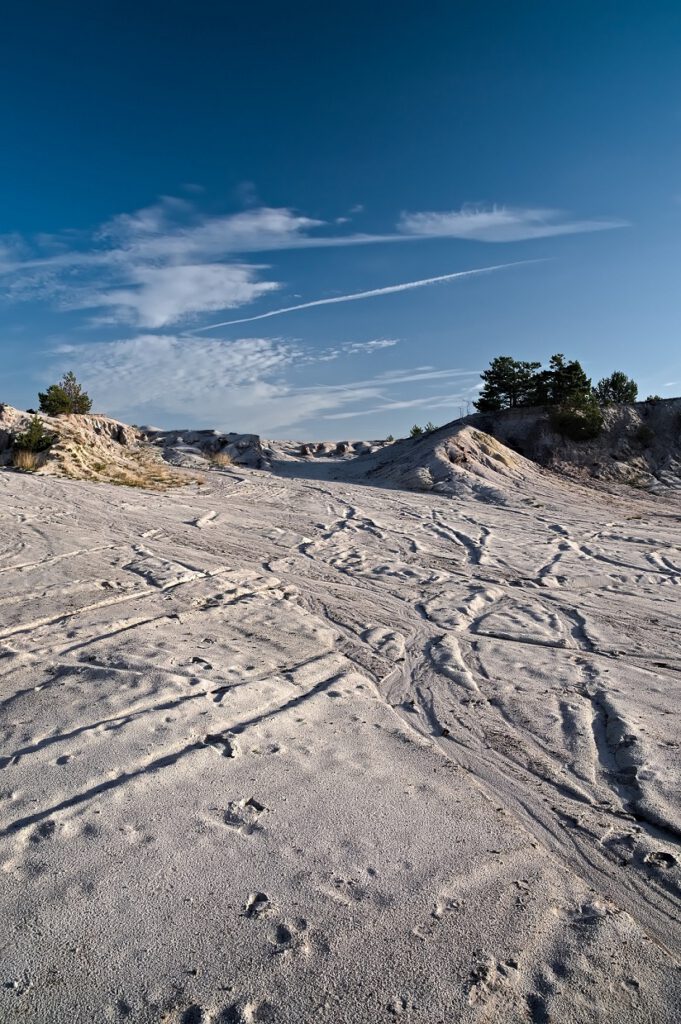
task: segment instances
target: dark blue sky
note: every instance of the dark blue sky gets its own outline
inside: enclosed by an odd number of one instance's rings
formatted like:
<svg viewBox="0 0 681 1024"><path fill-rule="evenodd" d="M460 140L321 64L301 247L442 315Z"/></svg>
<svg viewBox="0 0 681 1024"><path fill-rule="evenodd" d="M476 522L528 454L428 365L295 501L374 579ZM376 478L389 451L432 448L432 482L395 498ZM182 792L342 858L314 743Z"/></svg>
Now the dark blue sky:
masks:
<svg viewBox="0 0 681 1024"><path fill-rule="evenodd" d="M63 368L73 367L88 382L98 408L136 421L191 422L281 434L332 436L401 433L415 420L447 421L472 397L478 371L499 352L542 360L558 349L581 359L595 378L618 367L638 377L643 393L680 394L681 138L681 4L582 2L259 4L189 2L33 3L5 10L0 48L0 334L5 357L1 399L25 406ZM203 327L299 304L485 267L531 260L522 266L210 330Z"/></svg>

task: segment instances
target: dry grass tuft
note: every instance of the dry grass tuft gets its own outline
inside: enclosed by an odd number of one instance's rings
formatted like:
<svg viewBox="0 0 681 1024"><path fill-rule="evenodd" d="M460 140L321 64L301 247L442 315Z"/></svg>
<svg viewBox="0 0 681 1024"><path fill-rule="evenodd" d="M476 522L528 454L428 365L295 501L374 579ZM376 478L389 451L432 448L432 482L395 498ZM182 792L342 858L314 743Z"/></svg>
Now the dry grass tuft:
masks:
<svg viewBox="0 0 681 1024"><path fill-rule="evenodd" d="M18 469L29 472L35 471L39 467L40 463L39 455L37 453L23 449L19 449L14 453L12 461L13 466Z"/></svg>
<svg viewBox="0 0 681 1024"><path fill-rule="evenodd" d="M55 453L55 462L60 474L72 479L82 479L110 483L122 486L161 491L195 482L194 478L166 464L157 452L135 447L109 450L103 447L94 448L68 438Z"/></svg>
<svg viewBox="0 0 681 1024"><path fill-rule="evenodd" d="M212 465L218 467L225 467L234 465L231 455L223 450L219 452L213 453L209 456L209 460Z"/></svg>

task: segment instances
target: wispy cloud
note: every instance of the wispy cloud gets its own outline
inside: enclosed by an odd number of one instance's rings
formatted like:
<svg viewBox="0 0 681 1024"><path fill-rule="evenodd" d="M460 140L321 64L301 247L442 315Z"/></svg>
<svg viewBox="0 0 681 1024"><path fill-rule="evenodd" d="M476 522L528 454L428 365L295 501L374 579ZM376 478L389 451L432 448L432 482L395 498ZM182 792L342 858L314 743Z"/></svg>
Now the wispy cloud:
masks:
<svg viewBox="0 0 681 1024"><path fill-rule="evenodd" d="M380 405L351 411L326 414L322 418L335 420L360 418L364 416L381 414L409 409L425 408L429 409L446 408L451 409L451 419L455 417L457 404L466 402L465 396L460 392L455 392L442 395L424 396L413 399L406 399L387 402Z"/></svg>
<svg viewBox="0 0 681 1024"><path fill-rule="evenodd" d="M165 196L146 208L115 216L88 234L66 230L58 235L38 235L31 239L11 236L0 239L0 274L4 301L44 300L61 309L100 311L96 322L135 324L142 328L159 329L197 319L202 314L241 307L282 286L267 266L249 260L247 254L303 249L367 245L444 238L505 242L621 227L624 221L574 218L555 209L495 207L463 207L457 211L404 213L387 232L353 233L345 216L324 220L307 216L287 207L252 206L237 213L218 215L202 213L194 199ZM302 308L369 297L456 278L450 275L306 303L261 314L262 318Z"/></svg>
<svg viewBox="0 0 681 1024"><path fill-rule="evenodd" d="M209 425L226 429L264 429L258 421L262 413L265 421L272 420L272 402L286 394L283 373L304 354L297 344L276 339L246 338L228 342L210 339L191 340L175 335L143 334L131 338L108 342L61 346L55 353L55 366L64 369L77 358L79 374L97 402L106 401L106 410L124 419L145 420L177 418L182 423Z"/></svg>
<svg viewBox="0 0 681 1024"><path fill-rule="evenodd" d="M312 418L343 419L373 411L395 411L417 405L436 407L446 401L455 416L455 409L476 371L446 368L442 369L408 368L341 383L300 385L298 375L301 367L324 362L319 353L294 341L267 338L247 338L231 341L173 335L143 334L127 339L81 345L65 344L55 351L53 364L48 367L46 376L68 369L76 358L79 375L101 409L126 420L174 425L205 426L225 430L250 431L262 434L294 430ZM450 395L414 394L415 382L425 382L426 393L436 380L460 389ZM354 342L342 346L348 359L352 358L351 346L369 345L373 342Z"/></svg>
<svg viewBox="0 0 681 1024"><path fill-rule="evenodd" d="M517 208L501 206L486 207L464 207L457 211L403 213L398 223L398 230L404 235L421 238L453 238L502 243L562 235L606 230L628 226L626 221L610 219L572 219L564 211L540 208Z"/></svg>
<svg viewBox="0 0 681 1024"><path fill-rule="evenodd" d="M346 343L321 350L316 356L316 360L324 362L333 361L344 355L370 355L387 348L391 348L399 343L398 339L375 339L370 341Z"/></svg>
<svg viewBox="0 0 681 1024"><path fill-rule="evenodd" d="M131 215L126 214L115 217L99 230L99 239L112 241L116 247L137 258L150 259L177 259L183 261L224 257L240 253L269 251L290 247L312 240L311 230L324 226L323 221L303 216L288 208L261 207L223 216L204 216L189 202L165 196L158 204Z"/></svg>
<svg viewBox="0 0 681 1024"><path fill-rule="evenodd" d="M195 314L242 306L261 296L279 288L279 283L271 281L257 281L256 276L260 268L250 264L218 264L174 265L163 267L142 265L130 268L128 286L121 288L112 288L107 292L84 288L63 297L62 308L79 309L107 307L111 309L113 322L127 322L150 328L158 328L177 323Z"/></svg>
<svg viewBox="0 0 681 1024"><path fill-rule="evenodd" d="M321 299L268 311L254 316L216 323L197 329L197 333L204 331L256 321L296 311L322 306L366 299L401 292L467 277L479 274L488 273L507 268L537 261L531 260L496 265L451 273L434 277L392 285L374 289Z"/></svg>
<svg viewBox="0 0 681 1024"><path fill-rule="evenodd" d="M393 347L398 344L398 339L377 339L369 341L349 343L344 346L344 351L350 354L369 354L387 348Z"/></svg>

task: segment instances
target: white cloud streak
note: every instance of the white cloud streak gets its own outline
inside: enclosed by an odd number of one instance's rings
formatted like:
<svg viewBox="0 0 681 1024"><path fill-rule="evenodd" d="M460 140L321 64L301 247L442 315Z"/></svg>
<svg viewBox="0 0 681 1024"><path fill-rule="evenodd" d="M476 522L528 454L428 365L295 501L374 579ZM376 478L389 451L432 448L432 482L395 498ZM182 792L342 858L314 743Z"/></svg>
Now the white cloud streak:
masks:
<svg viewBox="0 0 681 1024"><path fill-rule="evenodd" d="M258 268L246 264L230 264L173 265L165 267L140 266L130 269L130 286L111 290L105 294L86 289L63 301L63 308L95 308L103 306L111 307L117 315L113 320L137 324L149 328L159 328L176 323L198 313L238 307L279 288L278 282L255 280Z"/></svg>
<svg viewBox="0 0 681 1024"><path fill-rule="evenodd" d="M398 223L398 230L402 235L417 238L448 238L503 243L572 234L606 230L628 226L627 221L611 219L572 220L562 210L539 208L517 208L501 206L486 207L464 207L459 211L403 213Z"/></svg>
<svg viewBox="0 0 681 1024"><path fill-rule="evenodd" d="M410 399L391 401L378 406L352 411L326 414L321 418L334 420L358 418L364 416L381 414L415 408L427 407L429 409L447 407L454 410L457 402L465 402L465 398L459 393L421 397L414 399Z"/></svg>
<svg viewBox="0 0 681 1024"><path fill-rule="evenodd" d="M444 402L454 410L459 396L428 395L414 397L413 386L416 381L443 381L445 385L466 388L475 371L455 369L403 369L345 383L298 385L300 367L323 362L323 354L292 341L266 338L244 338L233 341L172 335L142 334L128 339L80 345L64 344L54 351L55 360L40 381L41 386L55 373L66 371L77 360L78 374L95 401L97 407L124 420L173 426L208 427L222 430L249 431L265 435L293 428L317 416L326 419L351 418L345 413L356 405L389 412L420 405L436 407ZM346 344L345 357L353 356Z"/></svg>
<svg viewBox="0 0 681 1024"><path fill-rule="evenodd" d="M226 321L205 326L198 329L193 333L198 333L223 327L256 321L300 310L327 305L355 301L396 293L481 274L488 273L516 266L543 261L531 260L525 260L456 272L380 288L317 300L269 311L254 316Z"/></svg>
<svg viewBox="0 0 681 1024"><path fill-rule="evenodd" d="M455 239L502 243L623 227L624 221L601 219L574 219L561 210L497 206L463 207L458 210L403 213L394 228L384 233L360 233L347 230L344 217L322 220L306 216L286 207L259 206L231 214L207 215L188 199L166 196L144 209L116 216L90 233L67 231L54 235L37 235L30 241L15 235L0 238L0 276L4 280L3 297L8 302L44 300L63 310L88 309L100 312L93 324L133 324L142 328L160 329L208 314L243 306L282 286L281 281L264 279L267 267L244 261L245 254L366 245L436 239ZM458 274L287 307L253 317L224 322L219 326L247 322L304 308L370 297L467 275Z"/></svg>

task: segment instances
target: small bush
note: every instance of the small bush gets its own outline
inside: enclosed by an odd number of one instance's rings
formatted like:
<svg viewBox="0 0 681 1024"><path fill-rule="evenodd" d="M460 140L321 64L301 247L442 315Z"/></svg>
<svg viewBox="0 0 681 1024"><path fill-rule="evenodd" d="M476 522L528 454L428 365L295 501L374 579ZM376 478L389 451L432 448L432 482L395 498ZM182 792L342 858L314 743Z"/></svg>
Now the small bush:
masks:
<svg viewBox="0 0 681 1024"><path fill-rule="evenodd" d="M29 472L35 471L39 465L39 457L37 453L26 449L19 449L14 453L12 463L15 468Z"/></svg>
<svg viewBox="0 0 681 1024"><path fill-rule="evenodd" d="M663 400L661 396L656 394L652 395L648 395L645 399L646 403L651 403L655 404Z"/></svg>
<svg viewBox="0 0 681 1024"><path fill-rule="evenodd" d="M230 454L225 451L220 451L211 454L209 457L211 464L217 467L225 467L233 465L233 460Z"/></svg>
<svg viewBox="0 0 681 1024"><path fill-rule="evenodd" d="M40 410L48 415L55 416L63 414L85 414L90 411L92 404L91 400L77 381L74 373L70 371L64 375L59 383L51 385L44 394L39 392Z"/></svg>
<svg viewBox="0 0 681 1024"><path fill-rule="evenodd" d="M389 444L390 444L394 442L394 437L391 433L386 437L385 442Z"/></svg>
<svg viewBox="0 0 681 1024"><path fill-rule="evenodd" d="M646 448L650 447L656 436L654 430L646 424L640 424L632 434L633 439L643 447Z"/></svg>
<svg viewBox="0 0 681 1024"><path fill-rule="evenodd" d="M596 401L586 401L581 404L570 406L562 406L552 411L550 419L553 429L562 436L576 442L592 440L600 435L603 425L603 415Z"/></svg>
<svg viewBox="0 0 681 1024"><path fill-rule="evenodd" d="M409 431L410 437L415 438L419 438L423 436L424 432L423 428L417 424L414 424Z"/></svg>
<svg viewBox="0 0 681 1024"><path fill-rule="evenodd" d="M423 429L425 434L428 434L434 432L439 428L430 421L429 420Z"/></svg>
<svg viewBox="0 0 681 1024"><path fill-rule="evenodd" d="M56 439L56 435L47 432L42 421L38 415L34 414L26 431L15 436L13 441L14 447L24 452L37 453L45 451L50 448Z"/></svg>

